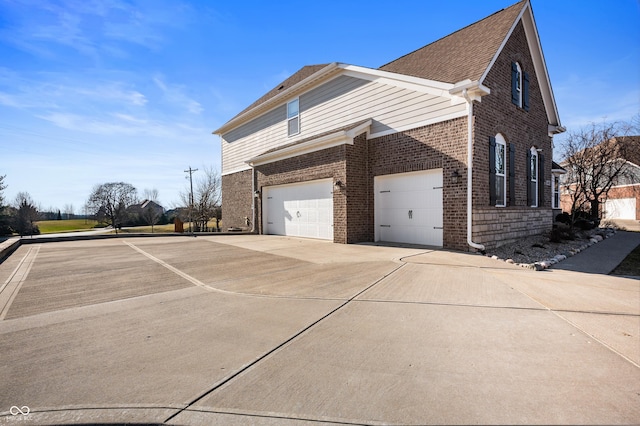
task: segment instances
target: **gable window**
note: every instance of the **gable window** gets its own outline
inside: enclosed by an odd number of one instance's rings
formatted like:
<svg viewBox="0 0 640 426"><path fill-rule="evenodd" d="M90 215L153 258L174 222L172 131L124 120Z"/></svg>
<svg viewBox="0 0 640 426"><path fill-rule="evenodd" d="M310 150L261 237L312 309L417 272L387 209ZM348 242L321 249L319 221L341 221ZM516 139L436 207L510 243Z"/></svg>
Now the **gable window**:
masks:
<svg viewBox="0 0 640 426"><path fill-rule="evenodd" d="M529 110L529 74L523 71L519 62L512 62L512 76L511 80L512 90L512 103L521 108L527 111Z"/></svg>
<svg viewBox="0 0 640 426"><path fill-rule="evenodd" d="M288 132L288 136L296 135L296 134L300 133L300 128L299 105L299 98L294 99L294 100L287 103L287 118Z"/></svg>

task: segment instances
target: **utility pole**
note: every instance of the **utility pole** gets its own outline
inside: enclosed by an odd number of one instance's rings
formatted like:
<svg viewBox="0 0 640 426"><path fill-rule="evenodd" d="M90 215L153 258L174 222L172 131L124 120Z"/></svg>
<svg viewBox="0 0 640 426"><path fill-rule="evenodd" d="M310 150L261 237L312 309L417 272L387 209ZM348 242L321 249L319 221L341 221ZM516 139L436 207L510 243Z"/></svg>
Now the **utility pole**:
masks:
<svg viewBox="0 0 640 426"><path fill-rule="evenodd" d="M193 193L193 191L192 174L198 170L199 169L193 169L189 166L189 170L184 170L185 173L189 173L190 187L190 195L189 216L189 229L191 233L192 237L194 234L193 235L192 225L192 210L194 198Z"/></svg>

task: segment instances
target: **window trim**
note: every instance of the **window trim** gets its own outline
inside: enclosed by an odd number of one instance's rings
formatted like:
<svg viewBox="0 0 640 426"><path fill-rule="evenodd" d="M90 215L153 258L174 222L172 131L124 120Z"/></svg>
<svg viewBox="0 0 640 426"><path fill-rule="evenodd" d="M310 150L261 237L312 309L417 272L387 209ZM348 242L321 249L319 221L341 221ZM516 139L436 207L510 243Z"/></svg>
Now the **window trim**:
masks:
<svg viewBox="0 0 640 426"><path fill-rule="evenodd" d="M286 104L287 128L287 133L288 137L294 136L299 134L301 126L300 125L300 108L299 97L295 97L297 98L293 99ZM290 124L293 120L297 120L297 132L293 133L290 130ZM297 107L295 115L290 115L290 105L294 104L295 102Z"/></svg>
<svg viewBox="0 0 640 426"><path fill-rule="evenodd" d="M515 62L516 68L516 82L515 86L517 97L517 106L522 109L523 105L523 75L522 68L519 62Z"/></svg>
<svg viewBox="0 0 640 426"><path fill-rule="evenodd" d="M496 181L496 191L498 186L499 177L502 177L502 199L498 199L498 193L496 192L496 200L495 207L507 207L507 194L506 190L507 178L507 164L506 160L507 152L507 146L506 141L502 135L499 132L495 137L496 146L495 153L495 160L493 166L495 171ZM503 169L502 173L498 171L497 166L498 156L500 151L498 147L499 145L502 146L502 163Z"/></svg>

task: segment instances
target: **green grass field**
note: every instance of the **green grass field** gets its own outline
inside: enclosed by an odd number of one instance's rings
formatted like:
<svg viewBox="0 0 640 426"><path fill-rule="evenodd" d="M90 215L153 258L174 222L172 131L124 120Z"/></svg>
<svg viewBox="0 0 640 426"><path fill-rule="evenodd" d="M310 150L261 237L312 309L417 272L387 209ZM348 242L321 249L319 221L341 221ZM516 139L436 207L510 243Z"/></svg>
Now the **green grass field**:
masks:
<svg viewBox="0 0 640 426"><path fill-rule="evenodd" d="M53 233L71 232L88 230L92 230L98 222L94 220L76 219L70 220L58 220L38 221L36 224L42 234Z"/></svg>

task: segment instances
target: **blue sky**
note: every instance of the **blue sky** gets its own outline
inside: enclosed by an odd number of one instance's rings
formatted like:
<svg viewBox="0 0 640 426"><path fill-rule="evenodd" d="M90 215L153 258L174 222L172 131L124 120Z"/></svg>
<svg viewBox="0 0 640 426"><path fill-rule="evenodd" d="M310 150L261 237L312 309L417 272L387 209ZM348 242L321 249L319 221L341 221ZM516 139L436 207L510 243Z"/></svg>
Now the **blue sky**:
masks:
<svg viewBox="0 0 640 426"><path fill-rule="evenodd" d="M72 204L79 213L95 184L116 181L132 183L140 193L146 188L157 188L164 207L175 205L187 184L185 168L220 167L220 142L211 132L302 66L336 61L375 68L510 5L514 0L405 1L333 1L314 2L272 1L88 0L0 0L0 175L7 175L5 198L11 201L19 191L27 191L44 210ZM629 120L640 108L640 3L636 0L531 0L562 123L569 131L591 122Z"/></svg>

